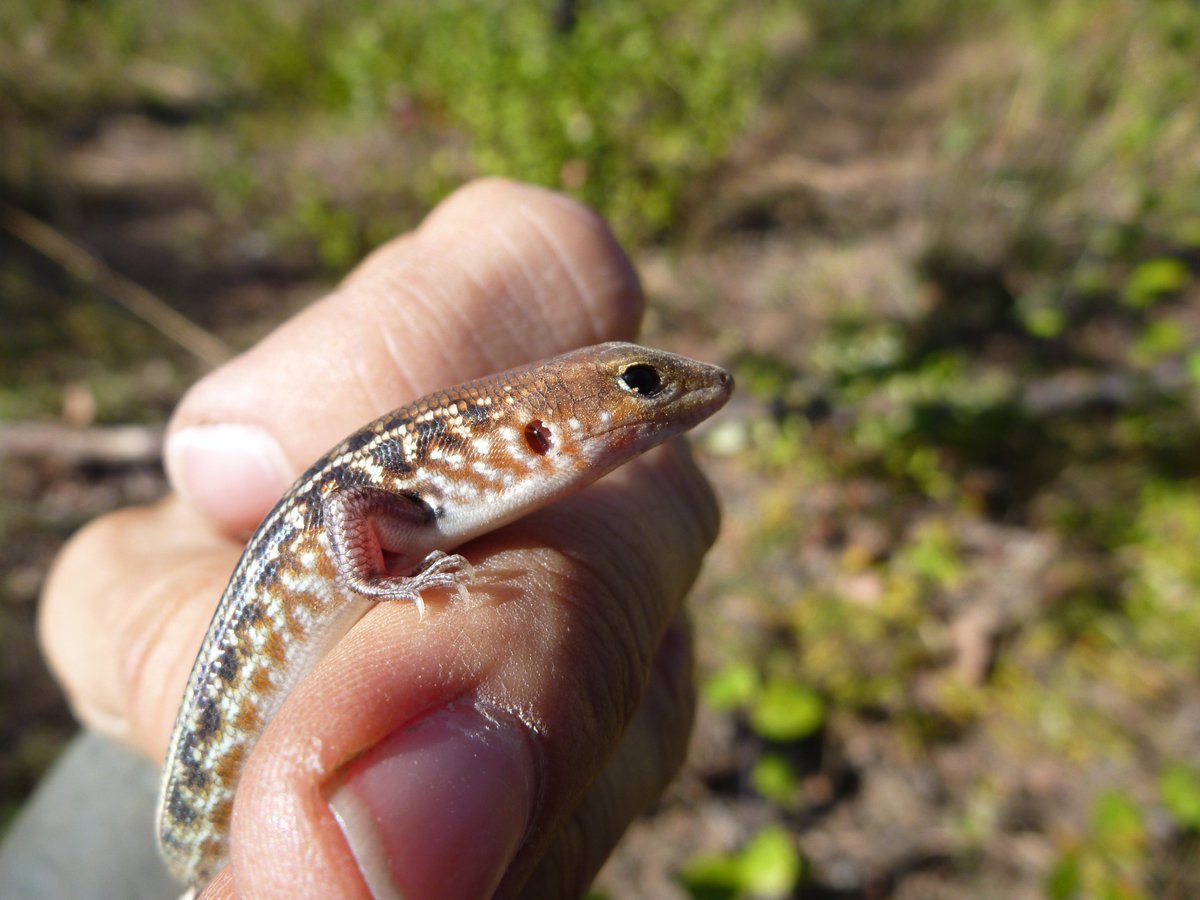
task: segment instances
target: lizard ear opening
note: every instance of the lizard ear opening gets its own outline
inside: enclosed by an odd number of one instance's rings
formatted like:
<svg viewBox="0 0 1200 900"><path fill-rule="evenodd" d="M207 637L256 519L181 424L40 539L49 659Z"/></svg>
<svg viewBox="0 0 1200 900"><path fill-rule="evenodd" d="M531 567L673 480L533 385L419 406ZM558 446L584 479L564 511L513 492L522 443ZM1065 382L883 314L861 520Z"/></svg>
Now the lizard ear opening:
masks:
<svg viewBox="0 0 1200 900"><path fill-rule="evenodd" d="M533 420L525 426L524 433L525 441L530 450L539 455L544 455L552 448L551 430L541 420Z"/></svg>

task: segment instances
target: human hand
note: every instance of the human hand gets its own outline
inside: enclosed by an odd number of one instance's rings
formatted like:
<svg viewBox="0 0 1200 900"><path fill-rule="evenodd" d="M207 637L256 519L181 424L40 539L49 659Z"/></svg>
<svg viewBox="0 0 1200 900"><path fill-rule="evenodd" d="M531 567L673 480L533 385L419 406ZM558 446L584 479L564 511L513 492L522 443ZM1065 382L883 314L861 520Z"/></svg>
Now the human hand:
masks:
<svg viewBox="0 0 1200 900"><path fill-rule="evenodd" d="M408 897L571 896L582 893L631 819L656 798L682 761L691 719L690 642L680 603L716 533L717 513L711 491L678 441L642 457L582 493L473 542L465 549L477 569L470 604L446 602L420 621L412 604L379 603L285 702L249 758L236 796L230 861L205 896L367 896L370 890ZM154 506L120 511L92 523L63 550L44 592L40 634L47 654L81 720L161 761L192 660L247 534L307 464L363 422L433 389L577 346L632 337L643 305L631 267L600 221L568 199L529 187L493 181L468 186L441 205L417 231L377 251L334 292L193 388L180 404L169 430L166 462L176 494Z"/></svg>

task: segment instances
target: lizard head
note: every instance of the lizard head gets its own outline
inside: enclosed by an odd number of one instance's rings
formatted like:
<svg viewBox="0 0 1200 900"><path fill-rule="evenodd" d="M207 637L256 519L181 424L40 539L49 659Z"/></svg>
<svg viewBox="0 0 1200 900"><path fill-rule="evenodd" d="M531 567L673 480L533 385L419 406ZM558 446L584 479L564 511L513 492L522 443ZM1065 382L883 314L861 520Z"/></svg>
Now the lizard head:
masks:
<svg viewBox="0 0 1200 900"><path fill-rule="evenodd" d="M517 409L524 415L523 435L528 453L559 458L596 470L597 476L704 420L721 408L732 394L733 379L724 369L672 353L619 341L584 348L531 367L524 378L513 378L514 390L524 396Z"/></svg>

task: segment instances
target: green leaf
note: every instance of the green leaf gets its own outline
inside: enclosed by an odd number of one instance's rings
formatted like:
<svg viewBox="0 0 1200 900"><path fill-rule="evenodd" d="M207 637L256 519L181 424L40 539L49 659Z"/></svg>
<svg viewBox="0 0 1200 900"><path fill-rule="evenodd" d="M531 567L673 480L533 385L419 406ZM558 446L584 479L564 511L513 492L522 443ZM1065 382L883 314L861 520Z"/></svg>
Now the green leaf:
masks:
<svg viewBox="0 0 1200 900"><path fill-rule="evenodd" d="M1032 336L1048 339L1056 337L1062 334L1066 326L1066 318L1062 311L1056 308L1046 307L1038 307L1028 311L1024 318L1025 327Z"/></svg>
<svg viewBox="0 0 1200 900"><path fill-rule="evenodd" d="M754 896L760 898L783 898L791 895L800 877L802 866L802 861L791 834L782 827L774 826L760 831L744 849L741 856L742 882L744 888Z"/></svg>
<svg viewBox="0 0 1200 900"><path fill-rule="evenodd" d="M1092 827L1097 842L1109 850L1119 854L1134 850L1144 842L1145 832L1142 811L1125 793L1117 790L1108 790L1101 793L1094 802L1092 813Z"/></svg>
<svg viewBox="0 0 1200 900"><path fill-rule="evenodd" d="M1160 796L1170 815L1181 825L1191 830L1200 831L1200 776L1194 768L1180 762L1166 767L1160 775L1158 784Z"/></svg>
<svg viewBox="0 0 1200 900"><path fill-rule="evenodd" d="M761 691L750 712L751 725L757 734L770 740L781 741L796 741L811 735L821 728L825 719L825 705L820 695L807 686L789 681L777 680L768 683Z"/></svg>
<svg viewBox="0 0 1200 900"><path fill-rule="evenodd" d="M910 544L901 551L900 559L916 574L940 586L953 587L961 582L963 575L963 565L959 556L955 535L947 523L939 519L930 519L919 525Z"/></svg>
<svg viewBox="0 0 1200 900"><path fill-rule="evenodd" d="M1178 259L1164 257L1145 261L1134 268L1125 284L1125 297L1128 303L1140 309L1151 305L1163 296L1180 290L1186 285L1190 277L1189 269Z"/></svg>
<svg viewBox="0 0 1200 900"><path fill-rule="evenodd" d="M1072 900L1080 895L1083 885L1079 856L1072 852L1063 855L1052 869L1047 877L1045 887L1047 896L1052 900Z"/></svg>
<svg viewBox="0 0 1200 900"><path fill-rule="evenodd" d="M1191 379L1195 384L1200 385L1200 351L1195 351L1188 355L1186 362L1188 372Z"/></svg>
<svg viewBox="0 0 1200 900"><path fill-rule="evenodd" d="M799 782L794 768L788 759L778 754L764 754L753 766L750 775L752 785L764 797L780 805L789 805L797 793Z"/></svg>
<svg viewBox="0 0 1200 900"><path fill-rule="evenodd" d="M1060 304L1061 289L1051 284L1029 291L1017 299L1016 306L1017 314L1026 330L1035 337L1052 338L1061 334L1066 326L1066 318Z"/></svg>
<svg viewBox="0 0 1200 900"><path fill-rule="evenodd" d="M1187 336L1182 327L1175 321L1156 321L1149 324L1136 339L1130 352L1131 359L1141 365L1152 365L1179 352L1186 346Z"/></svg>
<svg viewBox="0 0 1200 900"><path fill-rule="evenodd" d="M739 858L729 855L707 854L695 857L687 863L680 875L680 880L685 889L694 900L725 900L736 897L741 891L742 870Z"/></svg>
<svg viewBox="0 0 1200 900"><path fill-rule="evenodd" d="M757 672L752 666L746 663L733 663L720 668L707 679L702 688L702 694L706 703L715 710L726 711L749 704L754 695L758 692L760 684Z"/></svg>
<svg viewBox="0 0 1200 900"><path fill-rule="evenodd" d="M1200 247L1200 217L1191 217L1177 224L1172 231L1173 240L1190 247Z"/></svg>
<svg viewBox="0 0 1200 900"><path fill-rule="evenodd" d="M681 874L681 881L691 897L701 900L728 900L749 895L764 900L787 897L792 894L802 872L803 861L789 832L782 827L772 826L759 831L740 852L735 854L703 854L692 859Z"/></svg>

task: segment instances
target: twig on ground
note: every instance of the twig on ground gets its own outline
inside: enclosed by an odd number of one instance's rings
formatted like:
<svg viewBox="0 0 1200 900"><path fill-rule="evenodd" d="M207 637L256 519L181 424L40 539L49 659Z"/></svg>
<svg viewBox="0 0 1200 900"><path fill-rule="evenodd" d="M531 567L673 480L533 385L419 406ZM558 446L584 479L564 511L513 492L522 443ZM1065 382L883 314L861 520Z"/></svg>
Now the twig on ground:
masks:
<svg viewBox="0 0 1200 900"><path fill-rule="evenodd" d="M163 431L162 426L145 426L139 425L75 427L49 422L7 422L0 426L0 460L9 457L52 459L70 464L97 463L123 465L157 463L161 458Z"/></svg>
<svg viewBox="0 0 1200 900"><path fill-rule="evenodd" d="M0 224L16 237L54 261L80 280L104 292L130 312L211 367L221 364L232 356L232 351L224 341L194 323L144 287L112 270L100 259L48 224L8 204L0 204Z"/></svg>

